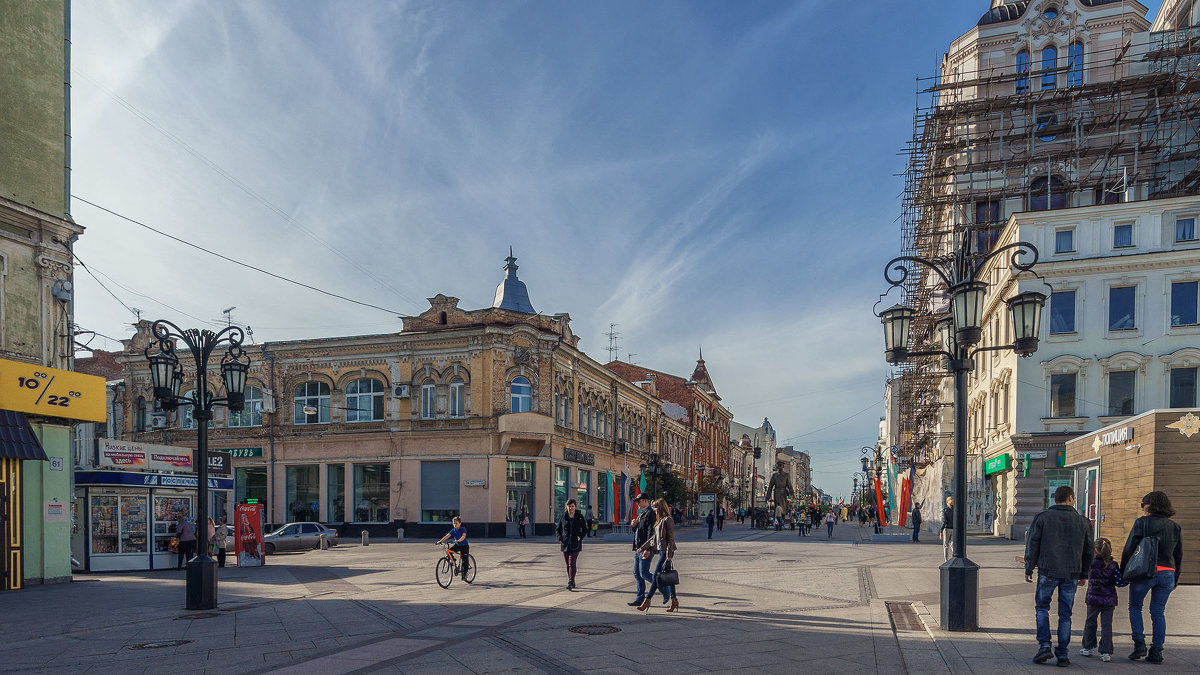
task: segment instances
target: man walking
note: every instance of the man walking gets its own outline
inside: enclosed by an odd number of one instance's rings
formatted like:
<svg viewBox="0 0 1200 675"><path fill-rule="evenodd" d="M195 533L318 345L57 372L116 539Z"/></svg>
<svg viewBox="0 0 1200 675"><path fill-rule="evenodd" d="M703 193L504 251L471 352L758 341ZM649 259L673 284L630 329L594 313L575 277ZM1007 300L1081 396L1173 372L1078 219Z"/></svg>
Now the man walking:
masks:
<svg viewBox="0 0 1200 675"><path fill-rule="evenodd" d="M584 516L586 525L587 537L591 537L594 536L594 524L595 522L594 513L589 505Z"/></svg>
<svg viewBox="0 0 1200 675"><path fill-rule="evenodd" d="M639 511L632 527L633 531L634 574L637 586L637 598L627 604L634 606L640 605L646 598L647 584L652 582L651 563L650 556L639 552L639 548L649 540L652 535L655 522L655 516L653 510L649 508L650 500L648 495L641 493L636 496L635 500Z"/></svg>
<svg viewBox="0 0 1200 675"><path fill-rule="evenodd" d="M922 520L922 516L919 503L915 503L912 513L912 518L913 530L912 541L915 543L919 543L919 535L921 530Z"/></svg>
<svg viewBox="0 0 1200 675"><path fill-rule="evenodd" d="M707 538L711 540L713 535L714 528L715 522L715 518L712 510L711 509L706 517L706 522L708 530L708 534Z"/></svg>
<svg viewBox="0 0 1200 675"><path fill-rule="evenodd" d="M726 515L725 510L723 506L720 506L717 512L717 530L719 531L723 530L723 525Z"/></svg>
<svg viewBox="0 0 1200 675"><path fill-rule="evenodd" d="M954 502L953 497L948 496L945 501L946 506L943 511L942 527L939 532L939 538L943 542L944 555L944 559L948 561L953 555L954 524L953 519L953 508Z"/></svg>
<svg viewBox="0 0 1200 675"><path fill-rule="evenodd" d="M1032 661L1042 663L1057 656L1057 666L1064 667L1071 665L1068 657L1073 603L1077 587L1086 583L1094 555L1094 538L1090 522L1075 509L1072 487L1063 485L1054 491L1054 505L1036 516L1030 527L1025 555L1025 579L1032 584L1034 566L1038 569L1037 585L1035 595L1036 621L1039 650ZM1051 598L1056 588L1058 592L1058 613L1057 646L1052 650L1049 616Z"/></svg>

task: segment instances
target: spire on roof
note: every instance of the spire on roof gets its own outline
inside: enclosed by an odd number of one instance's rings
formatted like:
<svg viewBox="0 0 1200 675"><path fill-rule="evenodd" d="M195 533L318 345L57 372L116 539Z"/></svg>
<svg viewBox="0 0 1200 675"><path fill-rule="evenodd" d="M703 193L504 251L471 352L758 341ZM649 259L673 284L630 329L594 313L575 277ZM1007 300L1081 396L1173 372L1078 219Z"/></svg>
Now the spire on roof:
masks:
<svg viewBox="0 0 1200 675"><path fill-rule="evenodd" d="M516 259L510 245L510 252L504 267L506 274L504 279L497 287L493 303L493 307L533 314L536 312L529 299L526 285L518 279Z"/></svg>

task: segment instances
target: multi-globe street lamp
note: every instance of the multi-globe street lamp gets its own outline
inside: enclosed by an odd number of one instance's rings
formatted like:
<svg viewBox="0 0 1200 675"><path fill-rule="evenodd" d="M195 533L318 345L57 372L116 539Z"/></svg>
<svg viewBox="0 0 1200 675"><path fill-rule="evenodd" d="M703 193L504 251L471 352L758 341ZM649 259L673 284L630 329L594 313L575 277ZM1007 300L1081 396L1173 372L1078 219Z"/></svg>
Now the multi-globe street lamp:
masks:
<svg viewBox="0 0 1200 675"><path fill-rule="evenodd" d="M881 503L874 501L876 494L882 495L882 473L883 467L882 454L879 447L863 446L861 452L862 472L865 476L864 489L869 492L868 500L875 505L876 513L873 519L873 533L878 534L882 532L882 527L886 520L886 514ZM870 473L874 470L874 485L871 484L872 477ZM870 457L873 452L875 457Z"/></svg>
<svg viewBox="0 0 1200 675"><path fill-rule="evenodd" d="M209 515L208 492L208 422L213 419L213 406L223 405L236 414L242 412L249 360L241 346L244 339L243 330L236 326L229 326L216 333L208 330L181 329L169 321L157 320L151 328L157 344L148 345L144 352L148 360L155 398L166 411L188 404L197 427L197 443L194 464L197 469L197 495L196 522L197 553L186 565L186 610L215 609L217 605L217 562L208 555L209 538L207 525ZM177 341L182 341L191 353L195 370L196 385L190 396L179 396L185 375L175 351ZM211 354L223 344L226 349L219 365L225 396L216 398L209 389L208 370ZM151 347L157 347L157 353L151 354Z"/></svg>
<svg viewBox="0 0 1200 675"><path fill-rule="evenodd" d="M975 348L982 336L981 321L989 283L976 277L986 262L1002 254L1009 254L1014 277L1023 272L1030 272L1039 259L1037 247L1021 240L984 253L973 252L974 231L968 227L959 246L951 255L933 260L915 256L900 256L886 263L884 277L892 288L903 286L915 266L924 267L935 275L949 297L950 311L936 322L941 345L933 349L909 350L909 329L917 308L898 304L879 313L884 327L886 361L896 365L914 357L943 356L954 378L954 441L953 510L954 556L941 566L941 626L952 631L973 631L978 629L978 565L966 559L966 477L967 375L974 367L973 357L981 352L1012 349L1019 356L1029 356L1037 350L1041 315L1047 295L1034 291L1018 292L1006 301L1013 328L1014 344ZM1021 262L1023 255L1032 257L1028 262Z"/></svg>

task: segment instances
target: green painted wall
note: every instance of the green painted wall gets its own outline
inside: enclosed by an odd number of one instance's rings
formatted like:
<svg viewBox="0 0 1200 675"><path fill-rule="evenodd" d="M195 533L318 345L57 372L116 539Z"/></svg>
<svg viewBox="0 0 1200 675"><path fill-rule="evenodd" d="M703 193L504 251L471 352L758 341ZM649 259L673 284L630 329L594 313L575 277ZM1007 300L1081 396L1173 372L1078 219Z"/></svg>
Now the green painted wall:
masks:
<svg viewBox="0 0 1200 675"><path fill-rule="evenodd" d="M43 212L61 217L66 217L66 168L68 164L66 70L67 4L65 0L0 0L0 178L0 195Z"/></svg>
<svg viewBox="0 0 1200 675"><path fill-rule="evenodd" d="M62 458L61 470L51 470L50 461L23 461L24 580L26 585L69 581L71 576L70 555L71 524L70 519L71 477L71 462L70 427L32 422L31 426L49 458ZM47 515L47 503L59 503L66 517L56 521Z"/></svg>

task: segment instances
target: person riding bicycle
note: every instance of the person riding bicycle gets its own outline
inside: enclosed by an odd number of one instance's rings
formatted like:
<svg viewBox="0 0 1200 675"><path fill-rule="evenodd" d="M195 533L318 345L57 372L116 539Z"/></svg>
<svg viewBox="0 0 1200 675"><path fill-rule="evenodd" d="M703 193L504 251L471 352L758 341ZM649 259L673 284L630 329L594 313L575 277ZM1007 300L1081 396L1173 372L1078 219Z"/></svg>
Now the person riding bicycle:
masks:
<svg viewBox="0 0 1200 675"><path fill-rule="evenodd" d="M439 545L449 540L453 542L448 550L460 553L462 563L461 570L462 579L467 580L470 559L469 554L469 545L467 541L467 532L460 517L456 516L452 518L454 528L448 533L436 542Z"/></svg>

